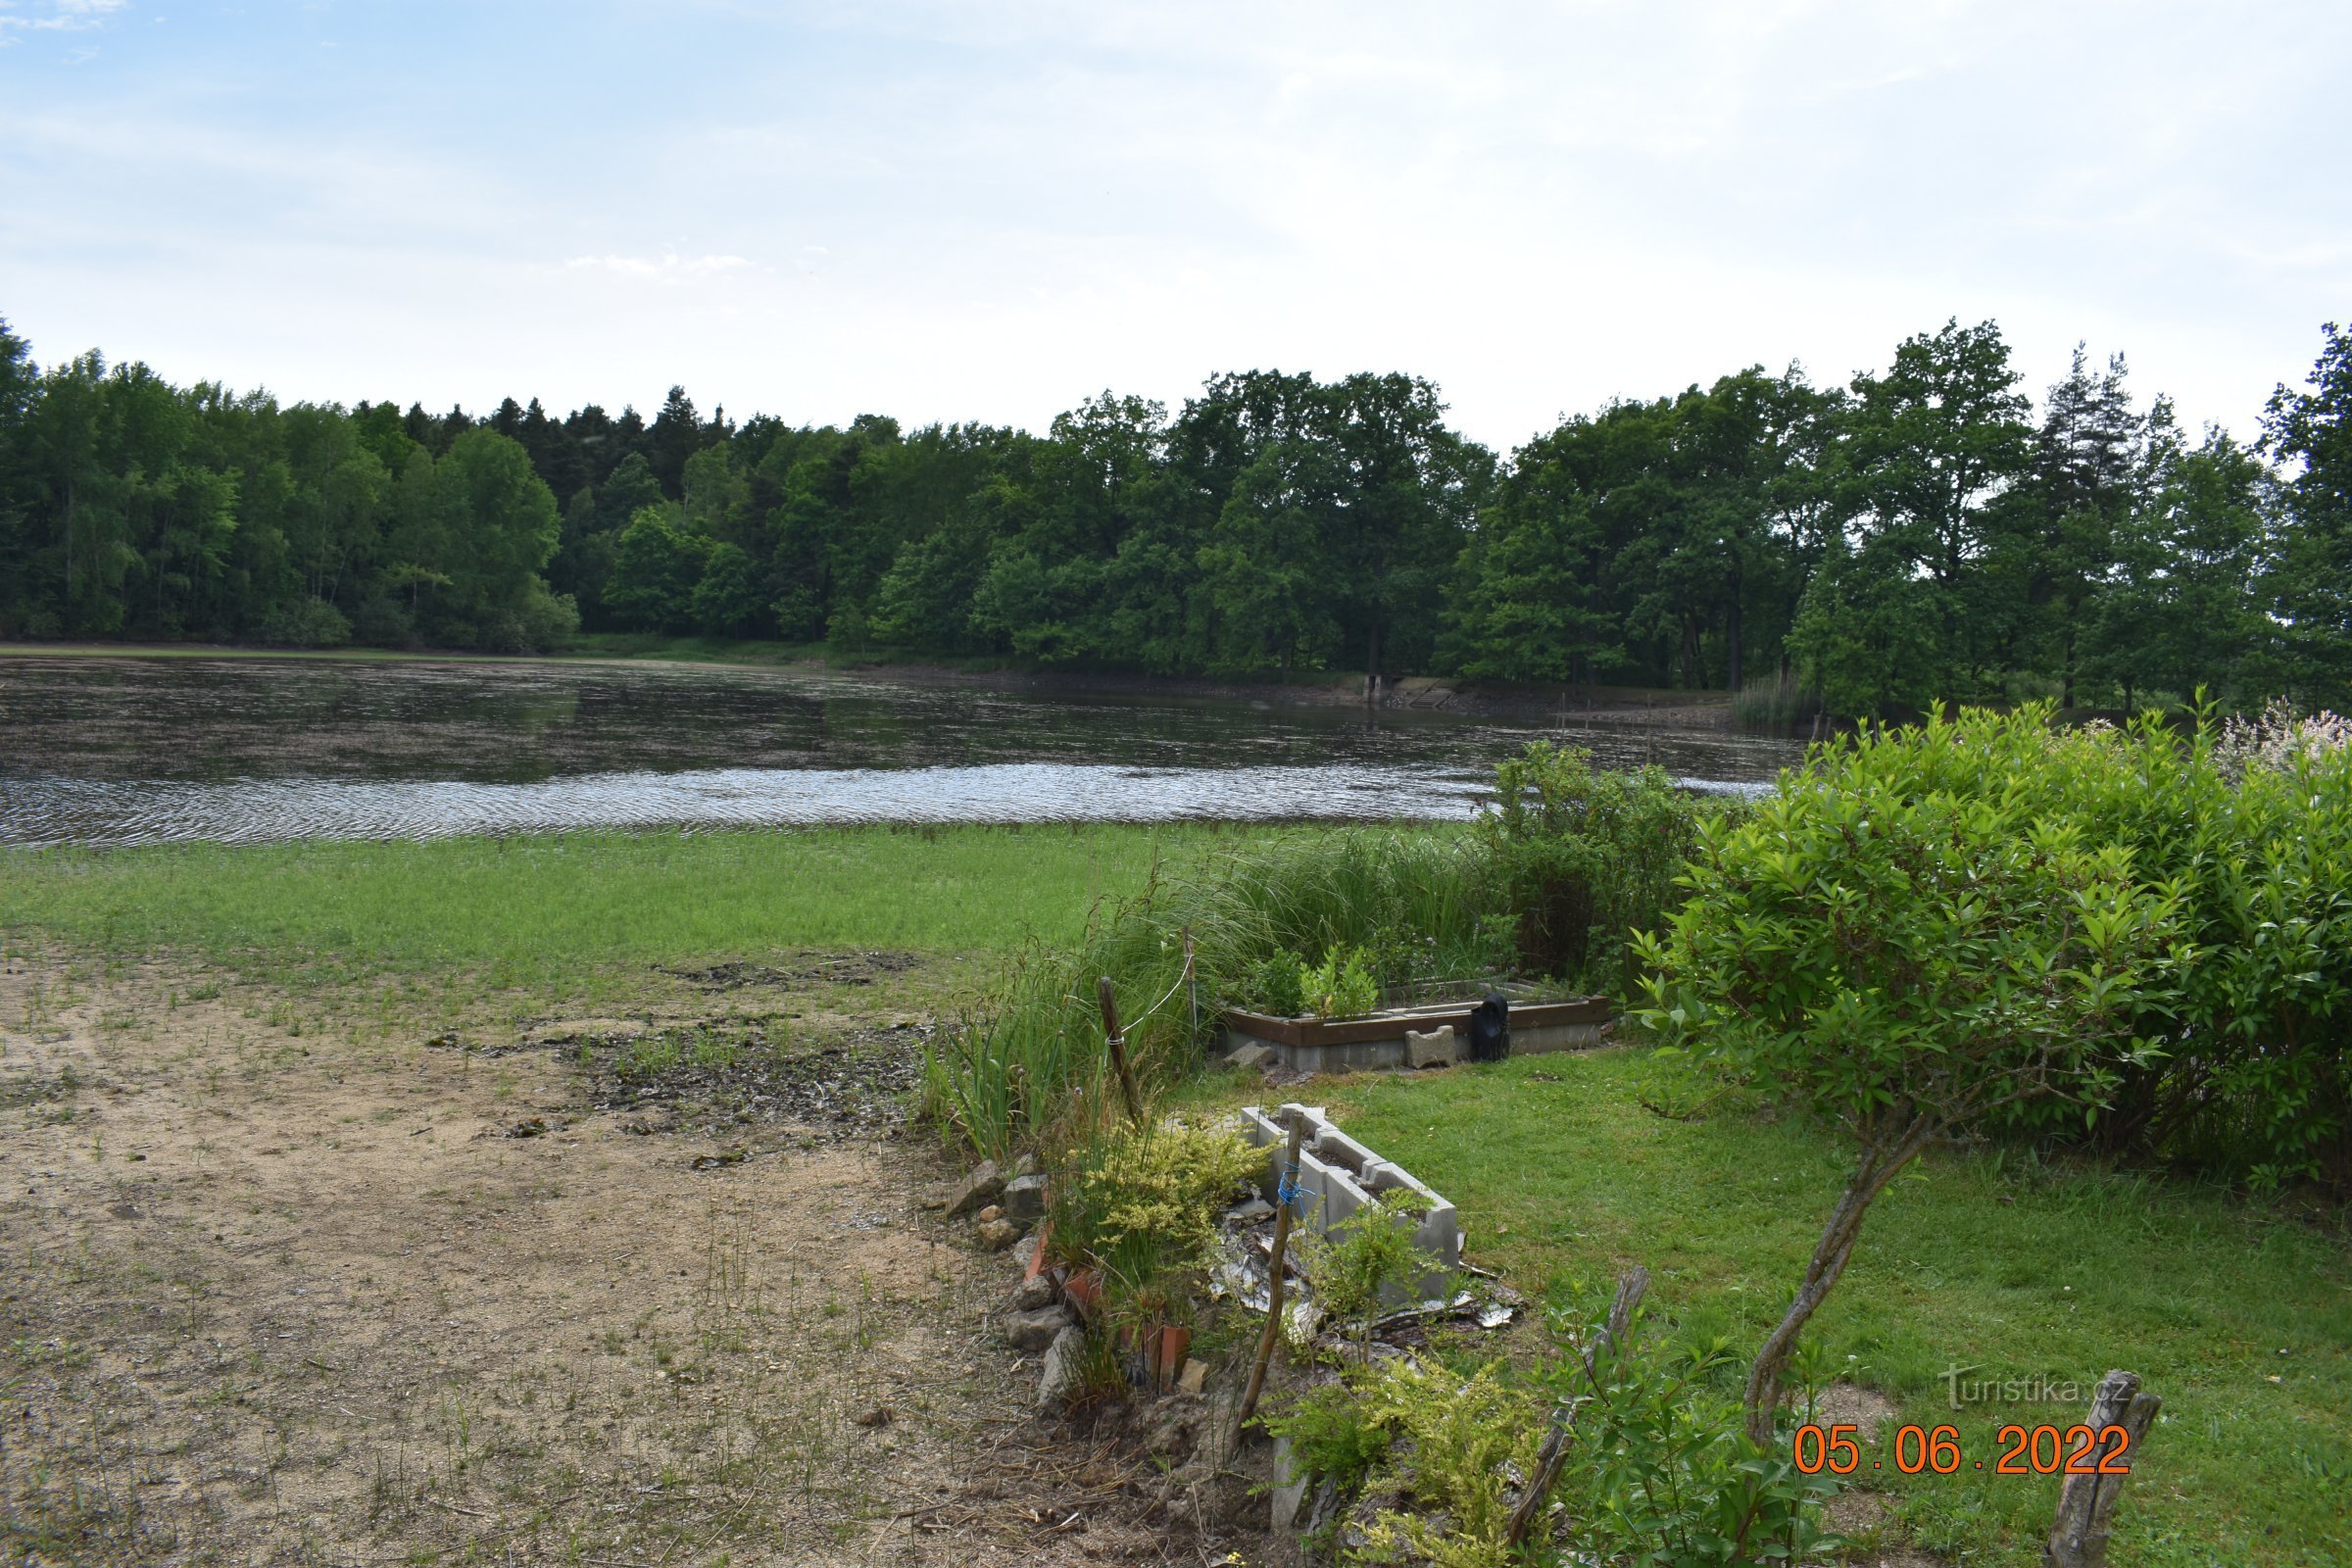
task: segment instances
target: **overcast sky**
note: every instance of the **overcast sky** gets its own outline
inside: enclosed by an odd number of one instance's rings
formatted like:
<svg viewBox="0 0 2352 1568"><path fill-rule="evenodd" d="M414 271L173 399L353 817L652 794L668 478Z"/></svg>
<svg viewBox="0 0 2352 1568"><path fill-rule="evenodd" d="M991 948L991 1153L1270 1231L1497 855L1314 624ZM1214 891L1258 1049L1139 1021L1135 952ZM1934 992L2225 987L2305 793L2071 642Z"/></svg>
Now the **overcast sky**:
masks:
<svg viewBox="0 0 2352 1568"><path fill-rule="evenodd" d="M2323 320L2352 318L2352 5L1981 3L1208 4L423 3L184 4L164 0L0 0L0 310L45 364L85 348L288 398L492 407L502 395L650 410L678 381L703 407L825 422L867 412L1035 426L1102 387L1177 402L1218 369L1407 369L1438 381L1465 431L1501 449L1614 396L1655 397L1756 362L1841 381L1948 317L2000 321L2037 397L2078 340L2130 355L2135 386L2248 435L2270 388L2307 373Z"/></svg>

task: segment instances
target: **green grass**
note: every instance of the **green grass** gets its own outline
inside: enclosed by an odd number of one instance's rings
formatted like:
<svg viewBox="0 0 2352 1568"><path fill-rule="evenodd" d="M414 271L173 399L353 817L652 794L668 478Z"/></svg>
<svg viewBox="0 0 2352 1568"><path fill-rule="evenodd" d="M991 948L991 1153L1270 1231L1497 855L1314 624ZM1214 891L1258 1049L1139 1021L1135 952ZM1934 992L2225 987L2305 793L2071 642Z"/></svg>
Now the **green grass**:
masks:
<svg viewBox="0 0 2352 1568"><path fill-rule="evenodd" d="M2014 1152L1937 1152L1874 1205L1852 1264L1813 1325L1830 1368L1893 1396L1905 1422L1958 1427L1965 1463L1956 1477L1904 1477L1893 1468L1889 1436L1863 1455L1868 1482L1892 1494L1916 1543L1971 1564L2035 1564L2056 1494L2054 1480L1992 1474L1998 1425L2079 1422L2091 1385L2111 1366L2136 1371L2166 1404L2119 1506L2114 1561L2147 1567L2352 1562L2352 1247L2301 1216L2167 1179L2044 1163ZM1494 1067L1347 1081L1320 1092L1352 1134L1413 1171L1461 1208L1472 1256L1519 1281L1604 1280L1636 1261L1653 1269L1652 1306L1689 1331L1728 1331L1748 1354L1784 1309L1844 1176L1843 1146L1825 1131L1718 1102L1702 1120L1670 1120L1642 1102L1684 1115L1699 1099L1686 1071L1630 1050L1515 1059ZM1955 1413L1942 1374L1957 1366L1967 1381L2041 1378L2083 1387L2082 1403L1977 1403Z"/></svg>
<svg viewBox="0 0 2352 1568"><path fill-rule="evenodd" d="M1033 938L1065 944L1077 938L1096 900L1140 887L1156 857L1181 857L1233 835L1204 826L1032 828L846 828L710 833L574 833L517 838L0 852L0 932L116 956L169 949L272 978L357 978L376 973L463 973L501 985L577 991L601 968L757 956L791 947L885 948L955 954L1006 952Z"/></svg>

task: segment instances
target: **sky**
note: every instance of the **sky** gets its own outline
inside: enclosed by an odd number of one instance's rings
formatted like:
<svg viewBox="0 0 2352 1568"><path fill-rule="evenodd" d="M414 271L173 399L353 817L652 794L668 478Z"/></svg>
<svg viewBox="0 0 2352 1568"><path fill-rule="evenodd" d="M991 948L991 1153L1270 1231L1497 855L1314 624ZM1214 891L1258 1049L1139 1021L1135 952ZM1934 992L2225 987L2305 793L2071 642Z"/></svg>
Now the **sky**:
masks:
<svg viewBox="0 0 2352 1568"><path fill-rule="evenodd" d="M1903 1L1488 5L1167 2L756 4L748 0L195 4L172 0L0 0L0 313L45 364L85 349L288 399L492 408L503 397L651 412L674 382L709 411L826 423L866 412L1033 427L1103 388L1179 403L1219 370L1405 370L1438 382L1459 428L1501 451L1612 398L1664 396L1755 363L1841 382L1947 319L1998 321L2037 397L2077 345L2128 355L2136 390L2250 436L2271 389L2309 372L2324 321L2352 318L2352 5Z"/></svg>

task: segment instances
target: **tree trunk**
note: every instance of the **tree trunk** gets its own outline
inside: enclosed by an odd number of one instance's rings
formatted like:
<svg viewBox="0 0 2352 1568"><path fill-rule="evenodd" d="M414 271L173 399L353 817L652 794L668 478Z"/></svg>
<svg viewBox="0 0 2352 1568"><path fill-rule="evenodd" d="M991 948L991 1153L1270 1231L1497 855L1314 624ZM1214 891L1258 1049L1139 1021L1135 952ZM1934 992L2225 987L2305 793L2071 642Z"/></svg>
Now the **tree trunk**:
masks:
<svg viewBox="0 0 2352 1568"><path fill-rule="evenodd" d="M1752 1363L1745 1391L1748 1435L1760 1449L1771 1447L1786 1369L1805 1326L1838 1279L1849 1258L1868 1206L1884 1189L1932 1140L1938 1128L1933 1119L1913 1112L1902 1123L1865 1145L1852 1177L1835 1208L1810 1260L1804 1281L1785 1317L1768 1338Z"/></svg>
<svg viewBox="0 0 2352 1568"><path fill-rule="evenodd" d="M1742 678L1741 660L1741 618L1739 603L1735 597L1727 616L1728 673L1729 690L1736 693L1740 690Z"/></svg>

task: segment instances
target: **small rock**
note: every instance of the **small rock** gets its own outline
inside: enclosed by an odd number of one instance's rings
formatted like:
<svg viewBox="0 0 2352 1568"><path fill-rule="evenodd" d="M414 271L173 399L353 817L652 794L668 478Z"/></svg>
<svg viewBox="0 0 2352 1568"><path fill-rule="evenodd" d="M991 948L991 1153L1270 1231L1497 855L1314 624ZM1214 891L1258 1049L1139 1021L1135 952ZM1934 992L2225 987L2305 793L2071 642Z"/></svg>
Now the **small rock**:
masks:
<svg viewBox="0 0 2352 1568"><path fill-rule="evenodd" d="M1024 1152L1016 1158L1011 1174L1014 1179L1039 1173L1039 1163L1034 1153Z"/></svg>
<svg viewBox="0 0 2352 1568"><path fill-rule="evenodd" d="M1246 1069L1262 1069L1278 1061L1278 1053L1272 1048L1262 1044L1250 1043L1238 1048L1223 1058L1225 1066Z"/></svg>
<svg viewBox="0 0 2352 1568"><path fill-rule="evenodd" d="M1028 1279L1040 1278L1040 1272L1036 1265L1036 1252L1043 1243L1043 1237L1041 1233L1027 1238L1014 1250L1013 1261Z"/></svg>
<svg viewBox="0 0 2352 1568"><path fill-rule="evenodd" d="M1206 1363L1188 1357L1177 1381L1177 1391L1182 1394L1196 1396L1202 1393L1208 1369Z"/></svg>
<svg viewBox="0 0 2352 1568"><path fill-rule="evenodd" d="M1001 1332L1006 1343L1018 1349L1033 1351L1048 1349L1061 1331L1071 1326L1074 1320L1068 1309L1057 1304L1050 1304L1039 1308L1011 1312L1002 1321Z"/></svg>
<svg viewBox="0 0 2352 1568"><path fill-rule="evenodd" d="M993 1201L1004 1189L1004 1178L994 1161L984 1160L967 1177L950 1198L946 1207L947 1216L953 1218L971 1212Z"/></svg>
<svg viewBox="0 0 2352 1568"><path fill-rule="evenodd" d="M1005 1184L1002 1192L1003 1207L1005 1216L1016 1221L1032 1222L1043 1217L1046 1209L1047 1177L1040 1173L1017 1177Z"/></svg>
<svg viewBox="0 0 2352 1568"><path fill-rule="evenodd" d="M977 1229L978 1240L991 1251L1002 1251L1009 1248L1021 1238L1021 1228L1004 1219L992 1219L981 1223Z"/></svg>
<svg viewBox="0 0 2352 1568"><path fill-rule="evenodd" d="M1275 1214L1274 1205L1262 1199L1253 1197L1227 1209L1223 1217L1228 1221L1243 1224L1251 1224Z"/></svg>
<svg viewBox="0 0 2352 1568"><path fill-rule="evenodd" d="M976 1217L979 1222L986 1223L1004 1217L1004 1212L1002 1208L994 1203L981 1208L977 1213Z"/></svg>
<svg viewBox="0 0 2352 1568"><path fill-rule="evenodd" d="M1010 1303L1014 1311L1031 1311L1053 1303L1055 1297L1054 1283L1046 1275L1041 1273L1025 1277L1015 1289Z"/></svg>
<svg viewBox="0 0 2352 1568"><path fill-rule="evenodd" d="M888 1425L894 1418L894 1413L887 1404L874 1406L862 1413L853 1418L853 1424L862 1428L875 1429Z"/></svg>
<svg viewBox="0 0 2352 1568"><path fill-rule="evenodd" d="M1073 1325L1058 1331L1044 1353L1038 1406L1045 1407L1066 1402L1077 1393L1080 1382L1080 1367L1084 1335L1080 1329Z"/></svg>

